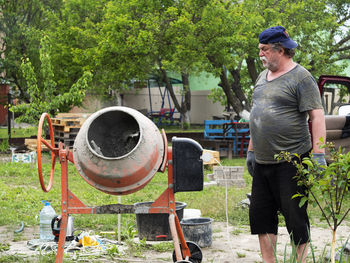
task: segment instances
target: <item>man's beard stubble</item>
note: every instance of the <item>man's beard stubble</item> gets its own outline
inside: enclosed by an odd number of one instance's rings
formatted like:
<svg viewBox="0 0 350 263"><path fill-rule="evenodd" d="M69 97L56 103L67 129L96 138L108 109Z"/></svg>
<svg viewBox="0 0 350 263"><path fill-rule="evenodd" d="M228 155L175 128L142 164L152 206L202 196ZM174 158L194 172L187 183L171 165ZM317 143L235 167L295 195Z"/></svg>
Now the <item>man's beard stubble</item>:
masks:
<svg viewBox="0 0 350 263"><path fill-rule="evenodd" d="M262 62L264 67L268 69L273 72L277 71L278 67L276 63L273 61L269 61L265 56L261 56L260 59Z"/></svg>

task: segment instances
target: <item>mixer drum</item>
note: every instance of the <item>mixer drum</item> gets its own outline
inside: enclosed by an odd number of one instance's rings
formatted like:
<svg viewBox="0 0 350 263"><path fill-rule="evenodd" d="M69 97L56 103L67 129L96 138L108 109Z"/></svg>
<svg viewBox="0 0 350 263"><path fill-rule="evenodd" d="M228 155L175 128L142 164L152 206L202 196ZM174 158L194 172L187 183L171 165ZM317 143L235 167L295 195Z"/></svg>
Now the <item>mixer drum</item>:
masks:
<svg viewBox="0 0 350 263"><path fill-rule="evenodd" d="M138 111L127 107L116 106L105 108L91 115L83 124L75 140L73 151L74 158L74 162L79 173L89 184L98 189L109 194L118 195L123 195L132 193L144 187L152 178L162 164L165 147L161 133L155 124L149 119Z"/></svg>

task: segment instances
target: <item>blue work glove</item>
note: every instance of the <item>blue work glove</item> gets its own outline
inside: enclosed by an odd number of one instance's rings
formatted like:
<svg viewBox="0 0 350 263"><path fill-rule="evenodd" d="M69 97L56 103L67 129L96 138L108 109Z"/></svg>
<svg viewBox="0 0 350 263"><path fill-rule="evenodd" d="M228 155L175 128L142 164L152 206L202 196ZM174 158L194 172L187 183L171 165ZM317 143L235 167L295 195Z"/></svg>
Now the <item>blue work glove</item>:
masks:
<svg viewBox="0 0 350 263"><path fill-rule="evenodd" d="M327 166L327 164L325 158L325 154L323 153L313 153L312 156L312 160L317 162L319 166L324 165L322 166Z"/></svg>
<svg viewBox="0 0 350 263"><path fill-rule="evenodd" d="M246 164L248 171L251 176L253 176L255 164L256 160L255 162L255 156L253 151L248 151L247 153Z"/></svg>

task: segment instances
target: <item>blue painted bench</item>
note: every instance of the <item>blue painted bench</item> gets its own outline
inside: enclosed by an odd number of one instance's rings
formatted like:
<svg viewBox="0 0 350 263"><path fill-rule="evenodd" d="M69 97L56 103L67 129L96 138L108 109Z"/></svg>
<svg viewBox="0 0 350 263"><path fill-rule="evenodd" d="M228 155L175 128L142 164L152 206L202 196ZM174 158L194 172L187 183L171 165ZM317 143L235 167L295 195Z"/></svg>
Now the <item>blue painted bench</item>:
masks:
<svg viewBox="0 0 350 263"><path fill-rule="evenodd" d="M241 157L243 157L243 153L247 151L247 149L250 137L249 128L249 123L234 122L230 120L205 120L204 123L205 128L204 129L204 138L208 140L233 140L233 151L236 156L239 151Z"/></svg>

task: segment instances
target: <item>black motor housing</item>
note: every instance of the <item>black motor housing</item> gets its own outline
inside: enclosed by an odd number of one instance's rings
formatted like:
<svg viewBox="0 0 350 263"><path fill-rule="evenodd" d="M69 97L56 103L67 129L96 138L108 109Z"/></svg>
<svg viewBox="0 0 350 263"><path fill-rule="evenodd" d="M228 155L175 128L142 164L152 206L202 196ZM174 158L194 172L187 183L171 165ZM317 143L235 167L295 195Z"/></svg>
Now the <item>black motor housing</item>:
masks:
<svg viewBox="0 0 350 263"><path fill-rule="evenodd" d="M203 190L204 179L203 166L203 161L201 158L203 150L200 144L194 140L189 138L182 138L172 137L172 150L173 172L174 192L197 191Z"/></svg>

